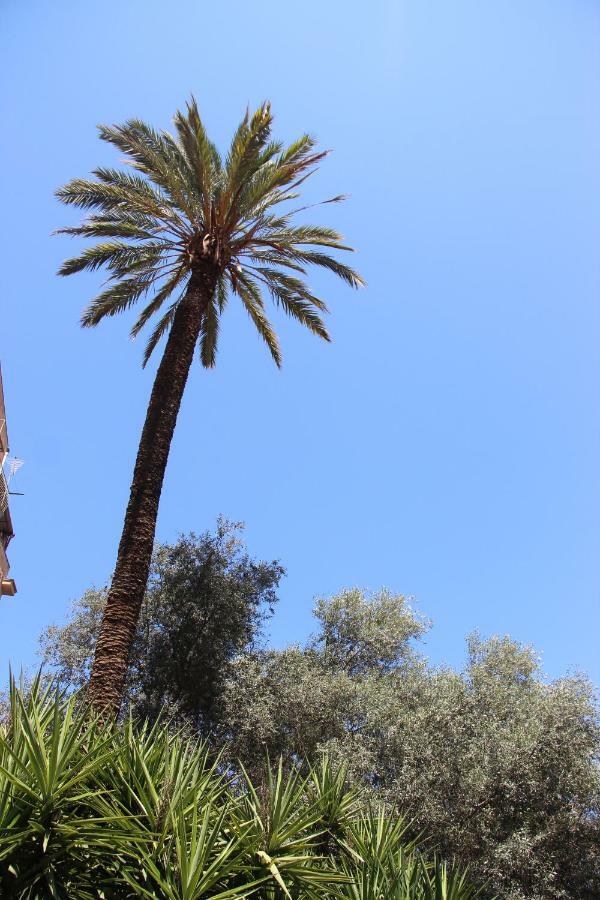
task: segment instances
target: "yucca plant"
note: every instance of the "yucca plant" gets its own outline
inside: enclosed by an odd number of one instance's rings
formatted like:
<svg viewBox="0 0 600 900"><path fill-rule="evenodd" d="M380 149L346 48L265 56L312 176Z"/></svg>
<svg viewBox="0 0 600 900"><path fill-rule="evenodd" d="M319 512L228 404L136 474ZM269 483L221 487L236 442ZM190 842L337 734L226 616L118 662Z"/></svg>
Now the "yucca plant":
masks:
<svg viewBox="0 0 600 900"><path fill-rule="evenodd" d="M319 852L332 856L339 854L349 826L357 817L363 804L360 789L349 784L347 765L334 766L327 756L323 755L318 764L311 768L307 782L307 792L309 797L315 801L319 814L318 824L321 834L318 845Z"/></svg>
<svg viewBox="0 0 600 900"><path fill-rule="evenodd" d="M472 885L469 881L467 871L456 868L451 868L445 861L435 860L433 864L426 867L424 882L424 900L474 900L482 896L483 890Z"/></svg>
<svg viewBox="0 0 600 900"><path fill-rule="evenodd" d="M70 897L74 883L82 890L98 876L93 873L110 859L111 840L108 831L122 824L119 816L97 814L92 807L98 790L93 777L111 758L113 736L110 730L100 729L93 717L82 720L75 707L76 697L64 699L50 687L42 688L40 680L36 678L26 699L11 680L10 693L10 721L0 739L0 895L29 898L46 897Z"/></svg>
<svg viewBox="0 0 600 900"><path fill-rule="evenodd" d="M266 765L264 778L253 783L243 772L228 776L205 744L190 741L163 722L150 728L129 720L111 727L92 717L84 705L40 685L38 679L26 697L12 684L9 723L0 728L0 896L25 900L130 900L137 897L182 900L250 898L273 900L474 900L478 895L463 871L428 859L407 836L407 823L381 809L373 811L360 803L358 793L346 785L345 773L334 769L326 759L306 776L294 769L286 771L281 761Z"/></svg>
<svg viewBox="0 0 600 900"><path fill-rule="evenodd" d="M181 807L169 811L170 835L158 851L149 847L143 847L139 857L139 868L124 871L124 879L131 888L134 896L150 898L162 897L166 900L195 900L202 897L224 900L237 897L247 897L256 891L264 879L252 879L252 870L247 861L247 844L245 830L233 830L229 823L230 805L216 806L213 800L200 806L195 803L190 812Z"/></svg>
<svg viewBox="0 0 600 900"><path fill-rule="evenodd" d="M275 768L267 761L264 779L257 787L247 775L236 813L240 822L249 822L248 836L252 844L257 876L263 875L266 881L261 890L261 896L270 899L297 896L320 896L319 891L344 879L322 851L320 845L324 832L322 825L324 810L322 798L311 794L309 780L294 769L285 773L281 759Z"/></svg>
<svg viewBox="0 0 600 900"><path fill-rule="evenodd" d="M347 825L340 866L348 879L340 893L350 900L475 900L482 895L482 891L471 884L465 871L456 867L449 867L445 862L429 858L424 854L421 838L407 839L409 823L401 818L392 817L383 807L375 811L362 812Z"/></svg>
<svg viewBox="0 0 600 900"><path fill-rule="evenodd" d="M278 339L265 313L264 295L319 337L330 340L322 317L327 304L310 289L304 278L308 267L322 267L355 288L362 283L360 276L331 253L350 250L336 230L298 222L298 214L307 207L293 208L301 186L315 171L327 152L317 150L314 139L305 134L287 147L271 139L272 115L268 102L244 117L234 135L228 154L223 159L205 131L195 100L174 117L175 135L155 130L143 121L133 119L120 126L99 126L100 137L121 151L134 172L102 167L94 170L94 179L74 179L56 193L63 203L92 211L81 225L59 229L63 233L96 239L97 243L63 264L60 275L106 267L109 284L83 313L82 324L88 328L144 300L145 304L131 331L133 337L156 318L144 355L145 364L163 336L168 337L154 383L139 446L124 524L90 680L89 697L97 707L116 712L120 705L131 646L148 577L160 497L169 451L183 394L196 346L204 367L215 366L220 317L230 297L240 301L278 366L282 363ZM324 202L343 200L341 195Z"/></svg>
<svg viewBox="0 0 600 900"><path fill-rule="evenodd" d="M111 765L102 771L102 788L110 794L109 804L113 808L117 807L126 817L131 817L133 827L137 833L141 829L148 832L148 847L151 852L158 852L171 833L173 812L189 812L199 804L217 808L227 788L227 783L218 770L218 757L213 759L205 742L192 742L177 732L165 727L165 723L159 720L151 727L144 725L137 727L130 717L117 731L113 743Z"/></svg>

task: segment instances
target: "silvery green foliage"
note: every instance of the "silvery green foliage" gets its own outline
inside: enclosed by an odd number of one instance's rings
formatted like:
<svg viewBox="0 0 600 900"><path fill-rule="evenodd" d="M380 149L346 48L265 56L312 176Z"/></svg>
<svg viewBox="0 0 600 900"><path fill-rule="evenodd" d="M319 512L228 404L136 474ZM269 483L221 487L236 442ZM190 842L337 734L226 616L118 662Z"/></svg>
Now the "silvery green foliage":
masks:
<svg viewBox="0 0 600 900"><path fill-rule="evenodd" d="M463 672L433 668L417 655L412 643L424 633L425 623L412 611L405 598L381 592L370 597L355 589L316 603L317 634L307 645L239 657L222 702L223 732L248 767L259 769L265 745L271 754L316 759L322 751L347 764L357 785L412 817L415 831L423 830L447 859L455 856L470 864L481 880L488 880L490 891L513 900L600 897L600 792L599 767L600 735L598 713L590 682L579 676L546 682L534 651L505 637L484 640L475 634L468 639L468 660Z"/></svg>

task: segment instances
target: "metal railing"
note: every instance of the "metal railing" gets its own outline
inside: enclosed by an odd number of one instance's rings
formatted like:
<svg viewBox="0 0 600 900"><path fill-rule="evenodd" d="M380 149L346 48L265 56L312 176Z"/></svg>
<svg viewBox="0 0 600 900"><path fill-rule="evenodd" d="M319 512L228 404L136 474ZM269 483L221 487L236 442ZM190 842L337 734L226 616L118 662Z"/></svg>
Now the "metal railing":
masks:
<svg viewBox="0 0 600 900"><path fill-rule="evenodd" d="M4 513L8 507L9 497L8 485L6 479L2 470L0 468L0 516Z"/></svg>

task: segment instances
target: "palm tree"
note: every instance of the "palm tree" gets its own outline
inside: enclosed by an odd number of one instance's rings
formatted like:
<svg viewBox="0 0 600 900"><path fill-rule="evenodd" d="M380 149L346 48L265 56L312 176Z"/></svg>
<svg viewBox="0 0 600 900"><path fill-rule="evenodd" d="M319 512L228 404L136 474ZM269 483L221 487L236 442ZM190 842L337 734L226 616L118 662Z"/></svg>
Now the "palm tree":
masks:
<svg viewBox="0 0 600 900"><path fill-rule="evenodd" d="M315 140L306 134L287 147L271 139L272 116L269 102L260 106L252 116L247 113L235 133L225 160L208 138L194 100L174 116L175 135L155 130L141 120L131 120L120 126L99 126L100 138L119 148L134 171L98 167L92 179L74 179L56 193L61 202L90 211L80 226L59 229L61 233L101 240L64 263L58 274L65 275L106 266L109 274L106 288L86 307L81 320L84 327L96 326L104 317L117 315L143 299L145 305L130 332L134 338L151 319L158 318L146 345L144 366L164 335L168 339L156 374L138 451L118 554L96 650L88 693L93 706L115 714L119 710L130 650L147 581L163 479L181 400L197 344L203 367L215 366L220 316L230 296L240 299L278 367L282 360L277 337L265 313L264 292L287 313L324 340L330 340L321 315L328 310L324 302L312 293L303 278L309 265L326 268L354 288L363 282L358 274L329 254L331 250L351 250L333 229L296 223L295 215L308 207L292 208L301 184L312 175L327 152L317 151Z"/></svg>

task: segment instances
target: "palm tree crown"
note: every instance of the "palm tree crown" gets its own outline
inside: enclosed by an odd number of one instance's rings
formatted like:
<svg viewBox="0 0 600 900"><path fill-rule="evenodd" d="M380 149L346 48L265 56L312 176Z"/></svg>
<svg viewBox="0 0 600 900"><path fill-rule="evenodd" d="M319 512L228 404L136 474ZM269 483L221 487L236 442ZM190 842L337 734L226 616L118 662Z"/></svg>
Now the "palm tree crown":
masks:
<svg viewBox="0 0 600 900"><path fill-rule="evenodd" d="M89 327L150 297L130 332L134 338L155 315L159 316L145 348L144 365L172 323L191 276L209 272L214 286L203 314L199 338L202 364L211 368L215 363L220 315L230 295L238 296L279 367L282 361L277 337L266 315L263 296L265 289L275 303L321 338L330 340L321 315L328 310L324 302L313 294L303 279L310 264L328 269L355 288L364 282L357 273L330 255L330 250L351 250L333 229L294 223L294 215L308 207L292 208L300 187L328 153L315 150L315 140L306 134L287 147L271 139L272 114L269 102L262 105L250 118L248 112L238 127L225 160L207 136L193 97L184 113L178 112L174 119L176 135L155 130L141 120L131 120L121 126L99 126L100 137L123 151L134 172L100 167L93 172L96 180L74 179L56 193L61 202L94 211L79 226L60 229L62 233L104 239L62 264L60 275L106 266L109 272L108 285L83 312L82 324ZM344 198L339 196L323 202L335 202Z"/></svg>

